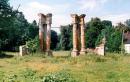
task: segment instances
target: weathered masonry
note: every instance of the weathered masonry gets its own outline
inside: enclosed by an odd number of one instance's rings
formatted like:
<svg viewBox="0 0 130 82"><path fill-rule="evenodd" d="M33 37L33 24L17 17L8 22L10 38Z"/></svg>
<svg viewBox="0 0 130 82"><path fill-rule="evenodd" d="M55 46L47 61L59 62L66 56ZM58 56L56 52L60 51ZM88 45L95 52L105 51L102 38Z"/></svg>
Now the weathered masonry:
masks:
<svg viewBox="0 0 130 82"><path fill-rule="evenodd" d="M81 14L79 17L77 14L71 14L73 27L73 49L71 55L73 57L74 57L80 54L85 54L86 53L85 44L85 23L84 19L86 15L85 14ZM80 43L81 41L81 46L80 48ZM80 38L80 41L79 40Z"/></svg>
<svg viewBox="0 0 130 82"><path fill-rule="evenodd" d="M52 55L52 51L50 50L51 38L51 30L52 18L52 14L50 13L46 15L45 15L41 13L38 14L39 18L39 36L40 44L40 48L41 52L45 52L49 55Z"/></svg>

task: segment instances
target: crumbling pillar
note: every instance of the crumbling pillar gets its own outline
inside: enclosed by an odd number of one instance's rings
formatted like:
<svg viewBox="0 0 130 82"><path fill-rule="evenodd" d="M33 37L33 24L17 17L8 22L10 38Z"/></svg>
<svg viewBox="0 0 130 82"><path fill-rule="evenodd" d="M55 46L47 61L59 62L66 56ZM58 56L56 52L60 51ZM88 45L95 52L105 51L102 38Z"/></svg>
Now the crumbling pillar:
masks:
<svg viewBox="0 0 130 82"><path fill-rule="evenodd" d="M78 26L77 28L78 24L78 18L77 14L71 14L73 27L73 49L71 55L73 57L77 56L79 54L78 49L78 34L77 30Z"/></svg>
<svg viewBox="0 0 130 82"><path fill-rule="evenodd" d="M24 46L19 46L19 55L22 56L29 54L28 53L28 49L26 45L22 45Z"/></svg>
<svg viewBox="0 0 130 82"><path fill-rule="evenodd" d="M46 22L47 26L46 39L46 50L48 55L52 55L52 53L50 49L51 39L51 30L52 18L52 13L51 15L50 13L46 15Z"/></svg>
<svg viewBox="0 0 130 82"><path fill-rule="evenodd" d="M104 37L99 45L96 47L95 52L98 56L99 55L104 56L105 54L105 46L106 40L105 35Z"/></svg>
<svg viewBox="0 0 130 82"><path fill-rule="evenodd" d="M81 37L81 47L80 54L85 54L86 53L85 44L85 23L84 19L86 15L85 14L81 14L83 15L80 15L80 25Z"/></svg>
<svg viewBox="0 0 130 82"><path fill-rule="evenodd" d="M40 45L40 49L43 53L44 49L45 51L44 46L44 31L45 31L43 26L47 26L44 24L46 23L45 19L46 21L45 15L44 15L40 13L38 14L39 18L39 35Z"/></svg>

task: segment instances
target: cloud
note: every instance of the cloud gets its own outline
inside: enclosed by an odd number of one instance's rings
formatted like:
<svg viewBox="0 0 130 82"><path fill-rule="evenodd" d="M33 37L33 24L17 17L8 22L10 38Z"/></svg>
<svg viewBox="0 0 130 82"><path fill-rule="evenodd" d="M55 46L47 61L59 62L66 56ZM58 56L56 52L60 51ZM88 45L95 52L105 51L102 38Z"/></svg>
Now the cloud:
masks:
<svg viewBox="0 0 130 82"><path fill-rule="evenodd" d="M79 0L81 1L77 1L79 5L75 4L77 3L73 4L69 4L71 3L65 4L67 3L57 4L46 4L35 1L29 2L31 3L23 4L25 5L20 8L20 9L24 14L26 18L26 20L27 18L29 22L32 22L33 20L37 20L38 23L38 18L37 14L40 13L45 13L43 14L51 13L53 14L52 27L59 27L61 25L66 25L71 23L71 19L70 14L76 12L76 13L80 13L82 12L77 10L79 9L75 9L79 7L80 7L82 11L85 11L87 9L94 10L92 9L96 10L98 6L99 7L100 7L105 4L108 0ZM103 20L110 20L114 23L112 24L115 25L120 22L124 22L126 19L130 18L130 14L112 14L110 15L101 16L99 17ZM86 21L90 20L93 16L89 16L85 18ZM76 6L73 5L78 5L77 6L76 8L72 8Z"/></svg>
<svg viewBox="0 0 130 82"><path fill-rule="evenodd" d="M126 20L130 18L130 14L117 14L113 15L109 15L103 16L100 18L103 20L111 20L114 26L115 25L116 25L120 22L124 23Z"/></svg>
<svg viewBox="0 0 130 82"><path fill-rule="evenodd" d="M28 4L30 7L40 9L51 10L53 8L48 5L42 4L41 4L38 2L32 2Z"/></svg>
<svg viewBox="0 0 130 82"><path fill-rule="evenodd" d="M81 5L80 9L82 9L85 10L83 9L88 10L92 10L96 8L99 8L100 7L108 1L109 0L81 0L77 2L80 4L78 5Z"/></svg>
<svg viewBox="0 0 130 82"><path fill-rule="evenodd" d="M67 19L66 11L69 9L70 5L68 4L58 4L50 5L41 3L34 1L36 2L31 2L25 5L20 9L24 14L26 18L26 20L27 18L29 22L33 22L31 21L36 20L38 23L38 18L37 14L40 13L45 13L43 14L52 13L53 15L53 17L52 24L53 22L52 26L55 27L59 27L61 25L69 24L68 19L69 19L69 15Z"/></svg>

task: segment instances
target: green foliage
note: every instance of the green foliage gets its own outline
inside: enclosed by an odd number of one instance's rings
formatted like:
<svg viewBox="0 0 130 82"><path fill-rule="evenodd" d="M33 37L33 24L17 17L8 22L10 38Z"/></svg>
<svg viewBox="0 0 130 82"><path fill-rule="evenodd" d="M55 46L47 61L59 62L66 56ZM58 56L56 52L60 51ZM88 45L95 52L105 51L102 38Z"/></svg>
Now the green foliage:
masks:
<svg viewBox="0 0 130 82"><path fill-rule="evenodd" d="M37 37L36 35L35 39L33 39L29 41L26 42L26 44L30 53L33 53L39 50L39 44L40 46L39 41L38 35Z"/></svg>
<svg viewBox="0 0 130 82"><path fill-rule="evenodd" d="M126 55L117 53L106 53L106 56L99 56L91 53L87 53L87 55L81 56L74 58L71 57L65 57L65 55L67 56L68 52L65 51L61 52L57 51L59 52L54 52L54 56L53 58L49 57L42 58L37 56L33 56L29 55L21 57L16 56L15 58L10 58L0 59L0 82L43 82L51 82L49 81L56 82L97 82L95 81L102 82L114 82L118 81L125 82L130 82L130 78L129 80L130 74L130 70L129 72L130 66L127 64L129 63L130 55ZM17 61L19 63L14 63L15 60L15 62ZM16 55L18 55L15 53L11 53ZM40 53L34 53L38 55ZM12 54L10 53L8 52L8 54ZM63 55L64 53L64 57Z"/></svg>
<svg viewBox="0 0 130 82"><path fill-rule="evenodd" d="M0 22L1 20L0 25L0 42L1 48L0 49L2 49L2 47L3 47L10 42L10 39L8 38L12 38L10 36L11 31L13 34L13 23L15 15L15 11L13 11L8 2L8 0L0 0Z"/></svg>
<svg viewBox="0 0 130 82"><path fill-rule="evenodd" d="M98 37L95 44L97 46L101 44L103 38L105 38L105 30L104 28L101 32L101 33Z"/></svg>
<svg viewBox="0 0 130 82"><path fill-rule="evenodd" d="M96 40L96 45L99 45L104 37L106 38L106 46L105 44L107 51L112 52L117 52L121 50L120 45L121 47L122 36L122 32L121 32L113 27L108 27L110 26L106 27L106 28L102 30L101 34L99 35L97 41Z"/></svg>
<svg viewBox="0 0 130 82"><path fill-rule="evenodd" d="M129 31L130 33L130 19L129 19L125 21L125 26L128 32Z"/></svg>
<svg viewBox="0 0 130 82"><path fill-rule="evenodd" d="M28 38L33 39L38 35L38 27L36 21L35 20L31 23L29 23L28 32L27 30L28 36Z"/></svg>
<svg viewBox="0 0 130 82"><path fill-rule="evenodd" d="M63 72L58 72L56 73L52 73L44 76L42 82L75 82L77 81L73 80L69 73Z"/></svg>
<svg viewBox="0 0 130 82"><path fill-rule="evenodd" d="M28 68L26 70L22 72L22 73L25 79L26 77L27 79L30 78L30 79L34 79L34 77L36 73L36 71Z"/></svg>
<svg viewBox="0 0 130 82"><path fill-rule="evenodd" d="M100 19L98 18L92 18L90 22L89 21L86 28L87 30L85 31L87 31L85 35L86 37L86 47L91 48L95 48L95 44L97 39L100 34L102 29L104 29L103 25Z"/></svg>
<svg viewBox="0 0 130 82"><path fill-rule="evenodd" d="M31 69L28 68L23 71L19 73L22 73L20 75L16 74L10 74L3 77L5 78L2 78L2 81L5 82L34 82L39 80L39 78L36 78L36 71L35 71Z"/></svg>
<svg viewBox="0 0 130 82"><path fill-rule="evenodd" d="M0 22L1 20L0 25L0 50L5 50L18 51L18 49L20 45L24 45L26 42L27 41L31 38L31 39L35 37L38 33L38 30L36 22L30 23L28 23L24 16L22 12L20 12L17 10L13 10L12 6L11 8L8 2L8 0L0 0Z"/></svg>
<svg viewBox="0 0 130 82"><path fill-rule="evenodd" d="M105 28L110 27L112 27L112 22L108 20L103 20L102 23Z"/></svg>
<svg viewBox="0 0 130 82"><path fill-rule="evenodd" d="M72 47L72 26L70 25L66 25L68 26L61 26L61 30L60 41L60 46L62 50L70 50Z"/></svg>
<svg viewBox="0 0 130 82"><path fill-rule="evenodd" d="M130 19L129 19L125 21L126 25L129 26L130 29Z"/></svg>
<svg viewBox="0 0 130 82"><path fill-rule="evenodd" d="M106 40L106 47L107 51L112 52L116 52L120 51L120 49L122 38L122 32L121 31L116 29L113 27L107 27L103 30L104 32L104 34L101 34L99 37L105 34ZM97 42L98 42L98 41L97 40Z"/></svg>
<svg viewBox="0 0 130 82"><path fill-rule="evenodd" d="M51 48L52 50L56 50L58 45L57 45L59 41L57 33L53 30L51 30Z"/></svg>
<svg viewBox="0 0 130 82"><path fill-rule="evenodd" d="M116 51L120 51L121 50L120 46L121 46L122 37L122 33L119 31L115 30L112 34L111 32L111 36L110 34L107 41L107 45L108 51L112 52Z"/></svg>

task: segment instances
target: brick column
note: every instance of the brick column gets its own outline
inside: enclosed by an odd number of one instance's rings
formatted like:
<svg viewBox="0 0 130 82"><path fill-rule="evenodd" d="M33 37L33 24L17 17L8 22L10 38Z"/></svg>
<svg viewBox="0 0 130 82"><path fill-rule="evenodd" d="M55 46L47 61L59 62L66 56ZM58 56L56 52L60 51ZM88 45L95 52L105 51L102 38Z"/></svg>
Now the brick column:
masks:
<svg viewBox="0 0 130 82"><path fill-rule="evenodd" d="M84 19L86 15L85 14L81 14L83 15L80 15L80 23L81 35L81 49L80 54L85 54L86 53L85 44L85 23Z"/></svg>
<svg viewBox="0 0 130 82"><path fill-rule="evenodd" d="M71 14L73 27L73 49L71 55L73 57L77 56L79 54L78 49L78 34L77 30L78 26L77 28L78 24L78 18L77 14Z"/></svg>
<svg viewBox="0 0 130 82"><path fill-rule="evenodd" d="M46 20L47 28L46 41L46 50L48 55L52 55L52 53L50 49L51 41L51 30L52 18L52 13L51 15L50 13L46 15Z"/></svg>
<svg viewBox="0 0 130 82"><path fill-rule="evenodd" d="M43 36L44 38L43 32L44 34L44 29L43 25L45 24L45 16L42 14L40 13L38 14L39 18L39 37L40 45L40 49L43 53L44 49L43 45L44 47L44 40Z"/></svg>

